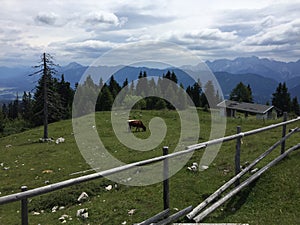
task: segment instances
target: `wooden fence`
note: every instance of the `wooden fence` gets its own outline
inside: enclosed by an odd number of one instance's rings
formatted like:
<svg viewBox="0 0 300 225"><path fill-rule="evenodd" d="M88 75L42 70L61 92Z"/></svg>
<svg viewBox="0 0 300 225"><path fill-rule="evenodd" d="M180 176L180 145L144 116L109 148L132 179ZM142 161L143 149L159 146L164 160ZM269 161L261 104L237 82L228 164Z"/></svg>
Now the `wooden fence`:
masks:
<svg viewBox="0 0 300 225"><path fill-rule="evenodd" d="M163 211L144 221L138 224L144 225L151 224L160 224L158 225L168 224L183 216L193 219L197 222L201 220L246 186L256 179L269 168L277 163L291 152L300 148L300 143L285 151L285 140L300 129L296 128L286 134L286 126L300 120L300 117L286 121L286 115L283 122L245 132L241 132L241 128L237 127L237 134L228 136L189 146L185 150L168 154L168 147L164 147L162 156L157 157L129 164L103 171L63 181L34 189L28 190L26 186L21 186L21 192L5 196L0 197L0 205L8 204L9 203L19 201L21 202L21 217L22 225L28 225L28 198L34 197L85 182L97 179L131 169L137 166L143 166L162 161L164 161L163 172L164 177L163 186L163 203L164 211ZM225 184L198 206L194 208L190 206L172 215L169 215L169 188L168 171L169 173L168 159L183 155L206 148L208 146L225 142L235 140L237 141L236 147L235 164L236 176ZM276 128L278 127L282 127L282 139L277 142L270 148L253 162L245 169L240 172L240 160L241 138L259 133ZM281 145L281 155L260 170L241 184L239 182L239 178L243 175L279 145ZM223 198L222 198L197 216L196 215L205 207L224 191L233 184L234 182L237 186Z"/></svg>

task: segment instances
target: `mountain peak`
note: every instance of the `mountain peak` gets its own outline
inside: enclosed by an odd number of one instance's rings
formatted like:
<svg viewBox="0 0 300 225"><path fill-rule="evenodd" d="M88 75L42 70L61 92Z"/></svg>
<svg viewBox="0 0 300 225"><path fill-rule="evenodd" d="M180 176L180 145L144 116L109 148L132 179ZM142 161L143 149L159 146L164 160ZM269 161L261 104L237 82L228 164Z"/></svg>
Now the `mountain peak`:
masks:
<svg viewBox="0 0 300 225"><path fill-rule="evenodd" d="M76 62L72 62L70 63L62 68L64 68L64 70L75 69L81 68L84 67L80 64Z"/></svg>

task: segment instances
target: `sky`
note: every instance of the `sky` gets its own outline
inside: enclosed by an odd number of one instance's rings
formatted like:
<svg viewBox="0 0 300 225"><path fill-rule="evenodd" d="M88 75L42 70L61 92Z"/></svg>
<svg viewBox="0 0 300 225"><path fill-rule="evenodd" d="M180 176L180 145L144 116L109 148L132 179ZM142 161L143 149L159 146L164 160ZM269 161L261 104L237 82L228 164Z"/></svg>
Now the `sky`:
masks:
<svg viewBox="0 0 300 225"><path fill-rule="evenodd" d="M75 61L84 65L89 65L100 56L113 49L127 46L131 43L143 41L160 41L173 43L190 51L204 61L225 58L232 59L238 57L255 56L283 61L296 61L300 59L300 0L212 0L170 0L166 1L156 0L140 0L136 1L122 0L113 1L109 0L89 0L81 1L59 0L38 1L34 0L0 0L0 66L35 65L43 52L51 53L58 63L62 65ZM155 52L152 56L155 60Z"/></svg>

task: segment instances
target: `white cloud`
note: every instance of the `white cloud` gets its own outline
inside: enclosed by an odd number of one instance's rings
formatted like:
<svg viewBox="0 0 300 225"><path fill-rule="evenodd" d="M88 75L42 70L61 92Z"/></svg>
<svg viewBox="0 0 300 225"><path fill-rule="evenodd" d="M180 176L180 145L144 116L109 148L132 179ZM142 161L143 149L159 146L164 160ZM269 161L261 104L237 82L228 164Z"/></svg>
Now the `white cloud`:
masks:
<svg viewBox="0 0 300 225"><path fill-rule="evenodd" d="M119 19L114 13L107 12L101 11L97 11L99 12L92 12L87 15L85 19L85 22L92 25L100 25L107 24L117 26L121 26L125 24L127 20L125 17Z"/></svg>
<svg viewBox="0 0 300 225"><path fill-rule="evenodd" d="M68 43L66 46L66 48L76 49L88 50L86 49L94 50L109 49L116 47L116 44L112 43L108 41L92 40L85 40L87 41L72 43Z"/></svg>
<svg viewBox="0 0 300 225"><path fill-rule="evenodd" d="M238 37L237 36L235 31L229 32L223 32L218 29L202 29L204 30L196 31L192 31L183 35L184 38L190 39L212 40L216 41L220 40L227 41L234 40Z"/></svg>
<svg viewBox="0 0 300 225"><path fill-rule="evenodd" d="M267 28L255 35L248 37L242 44L246 45L255 46L270 46L291 45L296 45L300 46L300 19L292 21Z"/></svg>

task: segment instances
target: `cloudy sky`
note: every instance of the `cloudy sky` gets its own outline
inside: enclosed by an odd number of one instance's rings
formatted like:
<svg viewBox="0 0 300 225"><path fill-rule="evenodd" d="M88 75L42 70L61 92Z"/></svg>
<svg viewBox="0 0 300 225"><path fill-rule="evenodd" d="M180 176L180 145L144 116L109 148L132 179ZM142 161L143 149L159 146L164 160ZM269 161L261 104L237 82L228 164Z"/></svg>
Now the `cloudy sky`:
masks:
<svg viewBox="0 0 300 225"><path fill-rule="evenodd" d="M0 66L33 65L38 61L41 53L46 52L54 55L59 64L63 65L73 61L83 64L88 65L105 52L132 42L143 41L161 41L175 43L191 51L203 60L209 60L253 55L286 61L295 61L300 59L300 0L208 0L172 0L168 1L154 0L141 0L137 1L121 0L117 1L105 0L89 0L81 1L59 0L38 1L32 0L0 0Z"/></svg>

